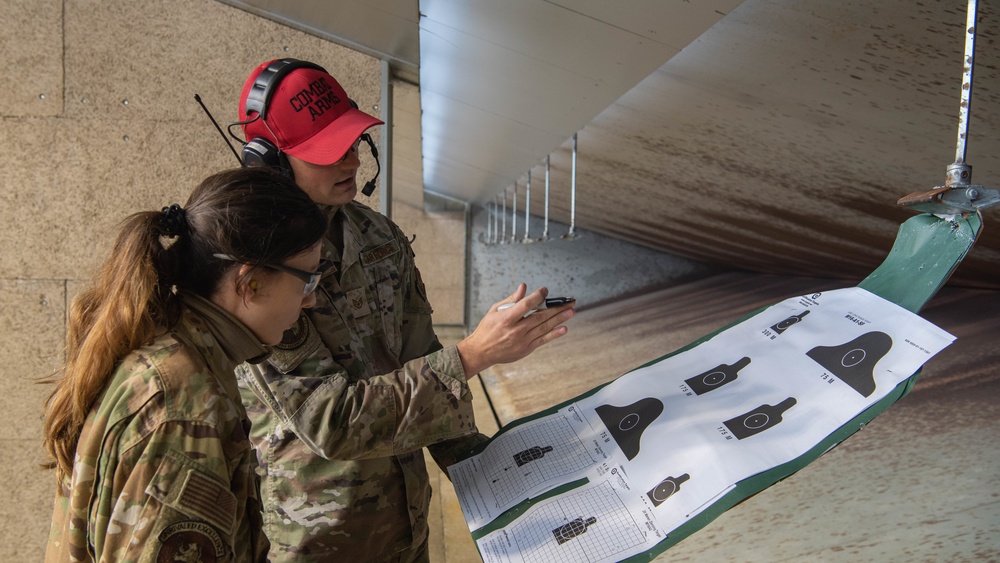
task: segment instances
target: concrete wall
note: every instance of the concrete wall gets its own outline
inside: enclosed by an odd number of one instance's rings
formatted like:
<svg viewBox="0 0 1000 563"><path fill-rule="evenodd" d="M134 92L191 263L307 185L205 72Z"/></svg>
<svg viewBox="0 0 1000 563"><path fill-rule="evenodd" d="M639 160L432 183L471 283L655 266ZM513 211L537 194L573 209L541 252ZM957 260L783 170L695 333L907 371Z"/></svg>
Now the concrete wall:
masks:
<svg viewBox="0 0 1000 563"><path fill-rule="evenodd" d="M313 60L325 66L363 108L375 113L380 94L380 61L210 0L135 1L111 0L1 0L0 5L0 49L7 62L0 116L3 132L0 136L0 240L0 328L6 336L6 359L0 367L0 405L5 429L0 444L8 462L0 466L0 478L6 483L0 505L0 561L40 561L46 540L54 491L53 474L37 469L44 456L40 447L42 405L51 388L35 382L57 368L62 360L67 303L102 255L116 224L129 213L184 201L193 187L207 174L236 165L235 159L192 96L198 92L223 126L235 117L238 93L247 74L261 61L286 56ZM375 169L369 158L359 177L370 178Z"/></svg>
<svg viewBox="0 0 1000 563"><path fill-rule="evenodd" d="M421 109L419 86L399 81L392 81L392 196L391 217L407 235L414 238L412 245L434 312L434 323L440 325L463 325L465 300L465 212L443 211L427 212L424 197L421 155Z"/></svg>
<svg viewBox="0 0 1000 563"><path fill-rule="evenodd" d="M465 287L465 212L429 212L406 205L393 204L392 218L409 237L416 236L412 244L418 265L428 293L428 297L434 309L433 320L436 325L464 325Z"/></svg>

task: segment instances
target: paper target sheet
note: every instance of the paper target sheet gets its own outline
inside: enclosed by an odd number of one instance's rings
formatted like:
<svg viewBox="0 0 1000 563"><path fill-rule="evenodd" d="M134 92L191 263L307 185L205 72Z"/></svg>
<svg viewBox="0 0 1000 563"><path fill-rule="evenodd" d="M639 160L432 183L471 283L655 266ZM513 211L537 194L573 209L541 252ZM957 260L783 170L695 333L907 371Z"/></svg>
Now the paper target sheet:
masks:
<svg viewBox="0 0 1000 563"><path fill-rule="evenodd" d="M954 337L909 311L858 287L789 298L693 347L626 374L589 395L501 432L477 455L447 468L472 532L488 527L476 542L487 562L576 561L616 561L647 551L742 480L799 457L917 372L924 363L951 343Z"/></svg>

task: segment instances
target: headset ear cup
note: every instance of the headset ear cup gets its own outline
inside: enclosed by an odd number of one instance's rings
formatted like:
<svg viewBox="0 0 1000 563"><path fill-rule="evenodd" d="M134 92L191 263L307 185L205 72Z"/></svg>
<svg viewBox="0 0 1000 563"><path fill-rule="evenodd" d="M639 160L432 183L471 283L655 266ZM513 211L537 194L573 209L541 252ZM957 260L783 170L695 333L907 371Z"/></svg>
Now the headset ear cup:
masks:
<svg viewBox="0 0 1000 563"><path fill-rule="evenodd" d="M256 137L245 144L242 150L242 158L245 167L265 167L278 168L280 164L280 152L274 144L267 139L259 137Z"/></svg>

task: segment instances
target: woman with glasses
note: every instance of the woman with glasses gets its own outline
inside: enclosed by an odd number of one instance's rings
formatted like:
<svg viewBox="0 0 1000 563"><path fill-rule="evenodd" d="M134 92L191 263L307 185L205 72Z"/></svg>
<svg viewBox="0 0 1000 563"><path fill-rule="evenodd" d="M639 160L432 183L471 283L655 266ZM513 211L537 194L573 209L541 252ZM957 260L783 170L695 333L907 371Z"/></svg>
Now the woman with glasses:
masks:
<svg viewBox="0 0 1000 563"><path fill-rule="evenodd" d="M320 240L327 226L324 216L306 194L281 175L261 169L242 169L215 174L199 184L184 207L175 204L157 212L139 212L124 220L110 253L90 285L74 299L70 314L65 365L54 377L55 389L45 405L44 442L56 473L58 487L46 561L264 561L269 545L263 534L256 461L248 436L250 425L240 399L233 368L242 361L262 362L298 318L301 309L315 304L314 290L325 267L320 260Z"/></svg>

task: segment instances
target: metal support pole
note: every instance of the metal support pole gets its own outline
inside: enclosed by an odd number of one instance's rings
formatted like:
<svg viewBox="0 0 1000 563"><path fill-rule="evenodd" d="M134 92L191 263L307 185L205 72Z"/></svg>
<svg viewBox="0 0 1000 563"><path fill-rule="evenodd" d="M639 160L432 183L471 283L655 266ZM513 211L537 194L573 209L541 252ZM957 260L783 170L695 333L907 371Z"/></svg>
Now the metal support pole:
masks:
<svg viewBox="0 0 1000 563"><path fill-rule="evenodd" d="M502 211L502 235L500 240L500 244L506 244L506 202L507 198L505 189L502 195L503 200Z"/></svg>
<svg viewBox="0 0 1000 563"><path fill-rule="evenodd" d="M978 0L969 0L967 12L966 36L960 110L955 162L947 167L945 186L951 188L964 188L971 185L971 167L965 162L966 154L966 144L968 134L975 47L977 8Z"/></svg>
<svg viewBox="0 0 1000 563"><path fill-rule="evenodd" d="M969 0L967 11L966 36L961 94L961 100L955 162L947 167L945 184L927 192L916 192L899 199L897 204L915 211L930 213L940 216L979 212L984 209L1000 205L1000 191L971 184L972 167L965 162L971 101L978 0Z"/></svg>
<svg viewBox="0 0 1000 563"><path fill-rule="evenodd" d="M546 156L545 178L544 213L544 228L541 236L538 240L545 241L549 239L549 192L550 182L549 184L550 176L550 154Z"/></svg>
<svg viewBox="0 0 1000 563"><path fill-rule="evenodd" d="M525 222L524 235L521 243L530 243L535 242L529 236L529 227L531 192L531 171L529 168L527 175L526 193L525 212Z"/></svg>
<svg viewBox="0 0 1000 563"><path fill-rule="evenodd" d="M495 245L498 241L499 235L499 196L494 196L492 222L493 220L493 238L491 242Z"/></svg>
<svg viewBox="0 0 1000 563"><path fill-rule="evenodd" d="M563 235L563 239L571 240L576 238L575 229L576 186L577 152L577 135L575 132L573 136L572 153L571 176L571 216L569 229L566 235Z"/></svg>
<svg viewBox="0 0 1000 563"><path fill-rule="evenodd" d="M393 186L392 161L393 149L392 128L394 121L393 90L390 67L387 60L382 60L380 67L381 74L380 117L385 124L379 136L380 144L378 154L380 155L382 171L379 188L380 189L379 202L380 212L388 218L392 219L393 193Z"/></svg>
<svg viewBox="0 0 1000 563"><path fill-rule="evenodd" d="M512 215L512 225L510 242L512 243L516 242L517 220L517 192L518 186L515 181L513 188Z"/></svg>
<svg viewBox="0 0 1000 563"><path fill-rule="evenodd" d="M492 214L490 210L490 204L488 203L483 207L486 211L487 215L487 230L485 240L487 244L491 244L492 232Z"/></svg>

